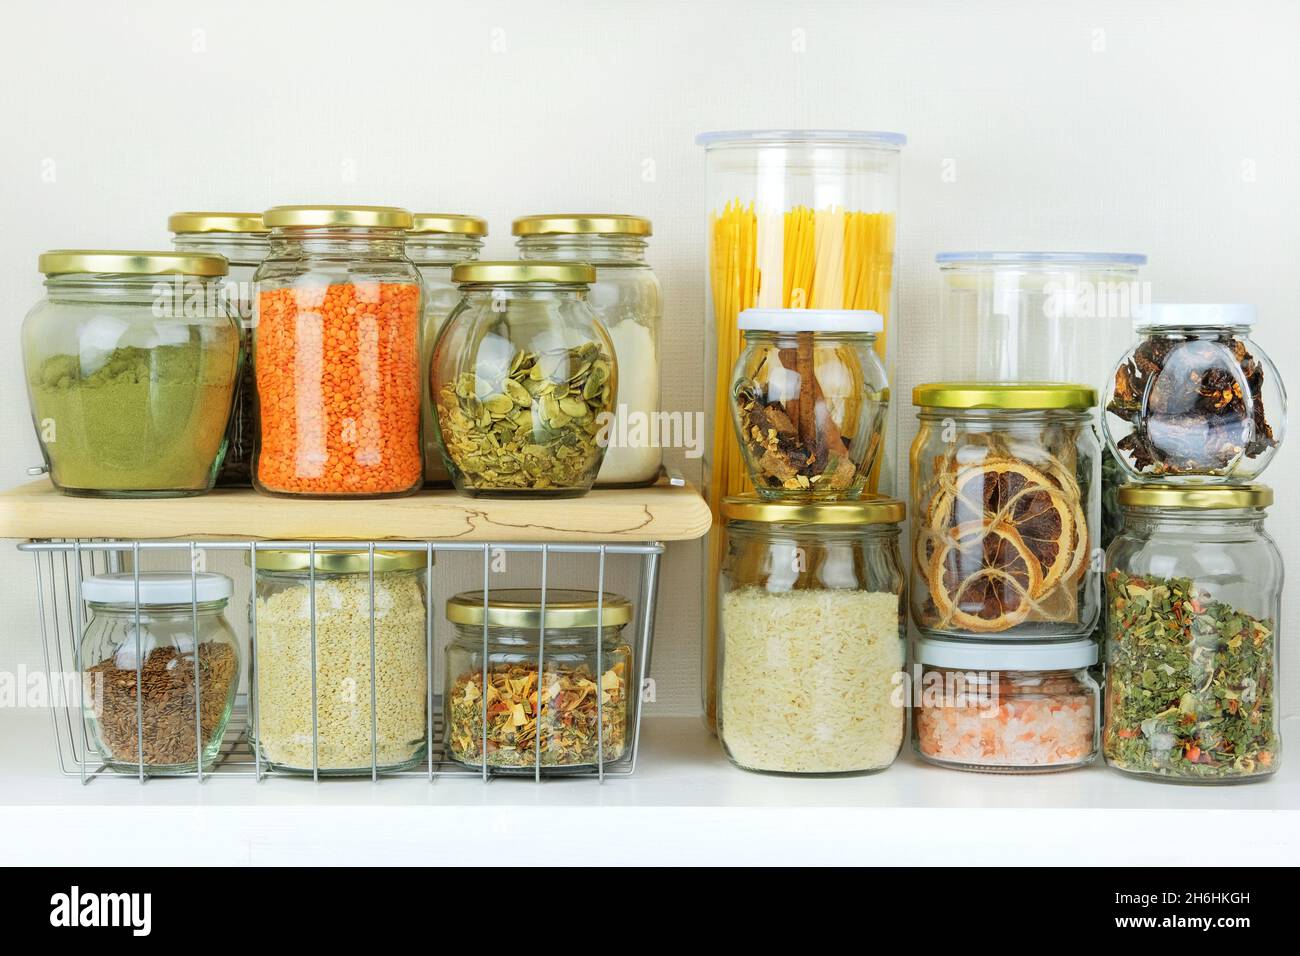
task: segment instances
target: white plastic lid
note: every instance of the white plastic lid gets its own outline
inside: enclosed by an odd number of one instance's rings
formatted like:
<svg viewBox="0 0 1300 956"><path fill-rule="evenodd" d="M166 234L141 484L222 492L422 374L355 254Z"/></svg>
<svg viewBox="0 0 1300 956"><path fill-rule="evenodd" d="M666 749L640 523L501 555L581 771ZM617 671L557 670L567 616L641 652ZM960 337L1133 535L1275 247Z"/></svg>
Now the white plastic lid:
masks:
<svg viewBox="0 0 1300 956"><path fill-rule="evenodd" d="M1098 661L1098 647L1095 641L1085 639L1055 643L992 643L923 638L916 642L916 658L919 663L954 669L1016 671L1073 670L1090 666Z"/></svg>
<svg viewBox="0 0 1300 956"><path fill-rule="evenodd" d="M233 581L225 575L209 572L197 573L192 584L191 574L184 572L141 572L139 576L139 600L141 605L174 605L191 603L193 593L200 604L228 599L233 594ZM85 578L82 583L82 596L84 600L106 604L135 605L135 578L132 572L97 575Z"/></svg>
<svg viewBox="0 0 1300 956"><path fill-rule="evenodd" d="M1153 303L1139 308L1135 313L1134 326L1138 328L1165 327L1246 327L1253 326L1256 320L1256 306L1249 304L1189 304Z"/></svg>
<svg viewBox="0 0 1300 956"><path fill-rule="evenodd" d="M783 332L835 332L879 334L883 329L883 317L878 313L870 310L749 308L741 312L738 318L739 330Z"/></svg>

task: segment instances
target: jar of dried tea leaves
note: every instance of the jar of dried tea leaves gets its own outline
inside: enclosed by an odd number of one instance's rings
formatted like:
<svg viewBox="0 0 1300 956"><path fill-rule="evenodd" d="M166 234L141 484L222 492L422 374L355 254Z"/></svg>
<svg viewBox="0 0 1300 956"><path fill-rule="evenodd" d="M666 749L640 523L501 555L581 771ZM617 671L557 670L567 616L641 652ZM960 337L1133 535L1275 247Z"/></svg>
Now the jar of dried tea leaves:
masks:
<svg viewBox="0 0 1300 956"><path fill-rule="evenodd" d="M1131 773L1194 782L1223 782L1264 777L1275 772L1280 765L1278 642L1283 576L1282 555L1264 527L1266 509L1274 502L1272 490L1262 485L1199 487L1148 484L1123 486L1118 494L1126 526L1106 552L1107 659L1103 753L1110 766Z"/></svg>
<svg viewBox="0 0 1300 956"><path fill-rule="evenodd" d="M433 352L430 381L444 459L457 490L471 496L577 497L590 490L605 455L618 387L613 345L604 326L586 301L587 290L596 270L587 263L553 261L479 262L455 265L452 278L461 287L462 299L444 324Z"/></svg>
<svg viewBox="0 0 1300 956"><path fill-rule="evenodd" d="M747 309L738 318L746 343L734 371L730 391L733 422L754 489L765 499L850 499L877 490L882 477L892 475L892 467L881 465L890 392L885 371L875 349L875 339L884 327L881 315L868 311L812 309Z"/></svg>
<svg viewBox="0 0 1300 956"><path fill-rule="evenodd" d="M633 651L620 635L633 616L631 603L616 594L551 588L544 592L525 589L494 589L486 599L483 591L460 593L448 601L445 614L455 626L455 636L446 648L445 749L450 758L470 766L543 772L598 766L606 767L631 756L629 731L633 718Z"/></svg>
<svg viewBox="0 0 1300 956"><path fill-rule="evenodd" d="M1135 346L1121 359L1106 397L1104 423L1108 444L1125 471L1137 480L1179 483L1250 482L1264 470L1282 441L1286 419L1285 390L1274 365L1250 338L1256 310L1252 305L1159 305L1148 306L1134 322L1140 338Z"/></svg>

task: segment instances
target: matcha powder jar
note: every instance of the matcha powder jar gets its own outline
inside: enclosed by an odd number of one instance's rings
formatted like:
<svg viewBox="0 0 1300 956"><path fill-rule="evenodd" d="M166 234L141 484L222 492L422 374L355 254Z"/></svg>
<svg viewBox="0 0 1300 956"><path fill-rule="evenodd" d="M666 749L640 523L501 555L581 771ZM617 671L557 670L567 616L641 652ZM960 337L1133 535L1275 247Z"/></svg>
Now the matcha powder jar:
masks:
<svg viewBox="0 0 1300 956"><path fill-rule="evenodd" d="M221 255L168 252L59 250L39 257L47 293L25 318L22 330L23 358L34 427L53 484L68 494L108 497L164 497L208 492L222 463L240 363L240 329L224 281L229 266Z"/></svg>

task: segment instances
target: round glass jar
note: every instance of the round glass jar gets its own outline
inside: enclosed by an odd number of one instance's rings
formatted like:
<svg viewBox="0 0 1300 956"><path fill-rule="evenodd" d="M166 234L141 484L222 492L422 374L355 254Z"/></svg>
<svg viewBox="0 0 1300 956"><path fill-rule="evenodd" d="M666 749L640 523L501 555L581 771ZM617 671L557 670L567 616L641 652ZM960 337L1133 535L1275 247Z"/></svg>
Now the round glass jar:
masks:
<svg viewBox="0 0 1300 956"><path fill-rule="evenodd" d="M444 325L434 350L430 387L438 418L440 447L457 491L470 496L575 497L591 489L605 453L618 385L616 360L608 333L585 299L596 272L585 262L466 262L453 268L453 280L461 287L462 299Z"/></svg>
<svg viewBox="0 0 1300 956"><path fill-rule="evenodd" d="M1262 485L1203 487L1130 484L1119 491L1126 526L1107 551L1106 595L1107 609L1106 683L1103 752L1109 766L1130 773L1186 782L1216 783L1263 778L1277 771L1281 758L1278 645L1284 567L1278 548L1264 528L1265 509L1273 503L1272 490Z"/></svg>
<svg viewBox="0 0 1300 956"><path fill-rule="evenodd" d="M1097 643L1087 639L1054 644L980 643L924 638L917 641L916 654L918 685L913 687L913 749L924 761L953 769L998 773L1039 773L1066 770L1090 764L1096 758L1100 691L1089 670L1098 660Z"/></svg>
<svg viewBox="0 0 1300 956"><path fill-rule="evenodd" d="M892 462L882 467L889 403L889 383L873 345L884 324L877 313L840 310L749 309L738 317L746 345L736 366L729 391L733 423L753 486L760 497L772 499L852 499L892 481Z"/></svg>
<svg viewBox="0 0 1300 956"><path fill-rule="evenodd" d="M596 480L599 486L641 486L655 483L661 470L662 452L658 431L660 404L660 332L663 312L661 285L645 258L652 223L643 217L617 214L568 215L523 216L512 223L520 258L526 260L572 260L588 262L597 268L597 277L588 290L587 301L609 332L620 374L616 414L607 451Z"/></svg>
<svg viewBox="0 0 1300 956"><path fill-rule="evenodd" d="M239 328L225 297L226 262L221 256L160 252L58 250L40 256L40 269L46 276L46 297L27 314L22 327L22 350L33 423L52 482L65 493L101 497L170 497L208 492L221 465L239 370Z"/></svg>
<svg viewBox="0 0 1300 956"><path fill-rule="evenodd" d="M420 429L422 382L421 362L422 284L418 271L404 251L405 236L413 221L410 212L392 207L346 206L278 206L263 213L270 232L270 253L256 272L257 295L253 348L257 389L258 432L253 481L257 490L274 495L321 497L390 497L411 493L424 482Z"/></svg>
<svg viewBox="0 0 1300 956"><path fill-rule="evenodd" d="M412 227L407 231L406 251L420 273L424 287L424 313L421 368L424 377L431 364L433 348L442 325L461 298L460 291L451 278L452 267L457 263L479 259L487 232L487 220L473 216L435 213L414 213ZM438 444L434 409L428 389L422 387L421 431L424 460L424 483L426 487L448 487L451 483Z"/></svg>
<svg viewBox="0 0 1300 956"><path fill-rule="evenodd" d="M1286 393L1275 366L1250 338L1256 308L1248 305L1161 305L1146 307L1135 323L1139 341L1119 362L1105 396L1104 425L1108 446L1126 473L1135 480L1174 483L1250 482L1264 470L1282 441L1286 420Z"/></svg>
<svg viewBox="0 0 1300 956"><path fill-rule="evenodd" d="M400 771L415 766L426 752L429 687L428 622L426 610L427 564L425 552L374 551L373 600L369 552L317 551L314 557L307 551L258 551L256 561L256 728L254 744L272 771L326 775L357 775Z"/></svg>
<svg viewBox="0 0 1300 956"><path fill-rule="evenodd" d="M251 484L253 447L256 423L253 405L255 386L251 348L253 305L253 276L269 250L268 235L261 213L219 212L180 212L169 216L168 227L173 234L173 246L179 252L217 254L225 257L229 265L226 286L228 297L241 328L241 372L228 432L226 454L216 480L218 486L247 487Z"/></svg>
<svg viewBox="0 0 1300 956"><path fill-rule="evenodd" d="M196 773L199 752L204 771L216 765L240 680L239 642L223 614L234 587L228 577L213 573L139 572L138 591L134 572L90 576L82 580L82 594L90 614L80 646L78 665L82 673L89 741L109 769L131 774L166 775Z"/></svg>
<svg viewBox="0 0 1300 956"><path fill-rule="evenodd" d="M896 697L897 677L905 667L905 572L898 541L905 510L903 502L882 498L840 503L773 502L748 496L727 498L723 504L725 542L720 581L717 663L705 659L706 679L716 671L718 737L729 760L741 769L784 774L850 774L881 770L892 763L901 748L906 724L904 702Z"/></svg>
<svg viewBox="0 0 1300 956"><path fill-rule="evenodd" d="M447 601L446 614L456 631L446 650L446 691L444 695L444 736L447 757L472 767L541 772L609 765L630 756L634 690L633 651L622 638L622 629L633 620L632 606L625 598L606 592L600 601L597 592L548 588L543 612L542 591L531 589L493 589L487 601L482 591L460 593Z"/></svg>
<svg viewBox="0 0 1300 956"><path fill-rule="evenodd" d="M1091 413L1097 397L1090 387L1047 384L985 385L972 382L920 385L912 392L919 423L911 454L912 510L912 618L922 633L939 638L1062 640L1087 636L1096 622L1099 604L1098 571L1093 556L1100 511L1099 447Z"/></svg>

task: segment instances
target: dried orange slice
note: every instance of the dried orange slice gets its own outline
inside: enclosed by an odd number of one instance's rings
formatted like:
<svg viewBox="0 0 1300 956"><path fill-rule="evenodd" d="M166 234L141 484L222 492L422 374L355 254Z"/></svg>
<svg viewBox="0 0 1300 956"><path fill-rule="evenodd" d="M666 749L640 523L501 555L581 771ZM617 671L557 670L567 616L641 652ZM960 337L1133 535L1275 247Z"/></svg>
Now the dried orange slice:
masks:
<svg viewBox="0 0 1300 956"><path fill-rule="evenodd" d="M1008 526L981 519L957 525L933 548L927 573L929 591L943 627L954 627L982 633L1006 630L1024 621L1032 609L1034 596L1042 590L1041 564L1018 532Z"/></svg>

